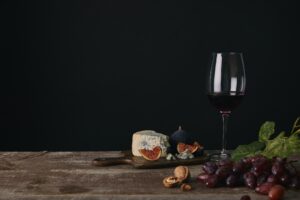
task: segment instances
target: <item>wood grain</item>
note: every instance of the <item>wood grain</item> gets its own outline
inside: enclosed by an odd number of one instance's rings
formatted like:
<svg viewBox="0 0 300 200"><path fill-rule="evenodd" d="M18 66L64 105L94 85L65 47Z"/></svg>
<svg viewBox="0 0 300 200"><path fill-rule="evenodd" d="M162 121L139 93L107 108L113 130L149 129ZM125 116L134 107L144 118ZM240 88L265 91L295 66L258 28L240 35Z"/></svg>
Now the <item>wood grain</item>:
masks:
<svg viewBox="0 0 300 200"><path fill-rule="evenodd" d="M200 165L194 165L189 167L193 178L191 184L194 189L188 192L182 192L179 188L167 189L162 186L162 180L164 177L172 174L173 168L153 169L135 169L131 166L127 165L121 165L98 168L90 163L94 158L101 157L121 157L121 152L113 151L115 152L0 152L0 200L7 200L17 199L22 200L45 200L70 199L74 200L115 199L178 199L189 200L194 199L213 200L239 200L242 195L246 194L250 195L252 199L265 200L266 196L257 195L251 190L244 187L238 188L225 188L209 189L196 182L195 178L201 171ZM294 200L299 199L300 191L294 191L290 190L286 193L285 200Z"/></svg>

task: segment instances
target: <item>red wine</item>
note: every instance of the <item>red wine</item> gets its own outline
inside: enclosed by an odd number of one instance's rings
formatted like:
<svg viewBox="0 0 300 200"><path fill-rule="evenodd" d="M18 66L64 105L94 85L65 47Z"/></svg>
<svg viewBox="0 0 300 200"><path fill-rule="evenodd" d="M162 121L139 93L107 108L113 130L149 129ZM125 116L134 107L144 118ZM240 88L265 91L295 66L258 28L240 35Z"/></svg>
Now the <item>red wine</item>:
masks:
<svg viewBox="0 0 300 200"><path fill-rule="evenodd" d="M229 112L235 109L240 103L244 95L243 93L215 93L213 94L208 94L209 101L221 112Z"/></svg>

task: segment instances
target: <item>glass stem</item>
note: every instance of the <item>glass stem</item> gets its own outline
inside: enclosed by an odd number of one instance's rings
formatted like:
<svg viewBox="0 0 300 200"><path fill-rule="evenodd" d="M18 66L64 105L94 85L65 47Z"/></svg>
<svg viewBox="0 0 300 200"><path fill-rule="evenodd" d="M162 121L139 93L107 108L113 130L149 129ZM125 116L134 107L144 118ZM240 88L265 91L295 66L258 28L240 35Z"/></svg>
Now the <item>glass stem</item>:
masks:
<svg viewBox="0 0 300 200"><path fill-rule="evenodd" d="M229 115L230 117L230 112L221 112L222 118L223 129L222 130L222 145L221 156L224 155L222 156L227 156L226 149L226 138L228 125Z"/></svg>

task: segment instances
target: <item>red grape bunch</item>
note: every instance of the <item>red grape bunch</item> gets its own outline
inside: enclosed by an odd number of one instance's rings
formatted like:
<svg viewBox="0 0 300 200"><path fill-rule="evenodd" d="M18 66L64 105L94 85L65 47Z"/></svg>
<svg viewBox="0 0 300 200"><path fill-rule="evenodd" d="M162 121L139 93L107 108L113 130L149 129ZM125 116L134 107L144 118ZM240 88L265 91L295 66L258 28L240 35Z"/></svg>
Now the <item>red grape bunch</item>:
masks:
<svg viewBox="0 0 300 200"><path fill-rule="evenodd" d="M268 159L268 158L261 155L256 155L254 156L245 158L239 161L235 162L228 160L222 160L218 162L206 162L202 167L203 173L199 174L197 178L200 182L204 184L208 187L212 188L225 185L229 187L242 186L244 185L252 189L255 189L256 192L260 194L269 195L270 199L274 200L279 199L283 196L285 186L286 187L295 189L300 188L300 178L299 174L294 166L292 161L288 162L286 158L281 158L277 157L272 159Z"/></svg>

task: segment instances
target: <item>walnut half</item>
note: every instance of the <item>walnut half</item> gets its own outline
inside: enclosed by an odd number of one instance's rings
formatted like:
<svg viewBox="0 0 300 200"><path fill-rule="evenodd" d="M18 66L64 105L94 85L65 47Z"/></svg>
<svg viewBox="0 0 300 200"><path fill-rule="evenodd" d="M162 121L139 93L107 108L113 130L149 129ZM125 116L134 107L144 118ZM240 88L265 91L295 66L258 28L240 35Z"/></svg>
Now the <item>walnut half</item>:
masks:
<svg viewBox="0 0 300 200"><path fill-rule="evenodd" d="M183 182L188 182L190 178L190 172L188 167L186 166L177 166L174 171L174 176L178 178L180 182L185 183Z"/></svg>
<svg viewBox="0 0 300 200"><path fill-rule="evenodd" d="M174 176L169 176L163 179L163 185L168 188L172 188L173 187L178 186L178 185L180 182L178 178Z"/></svg>

